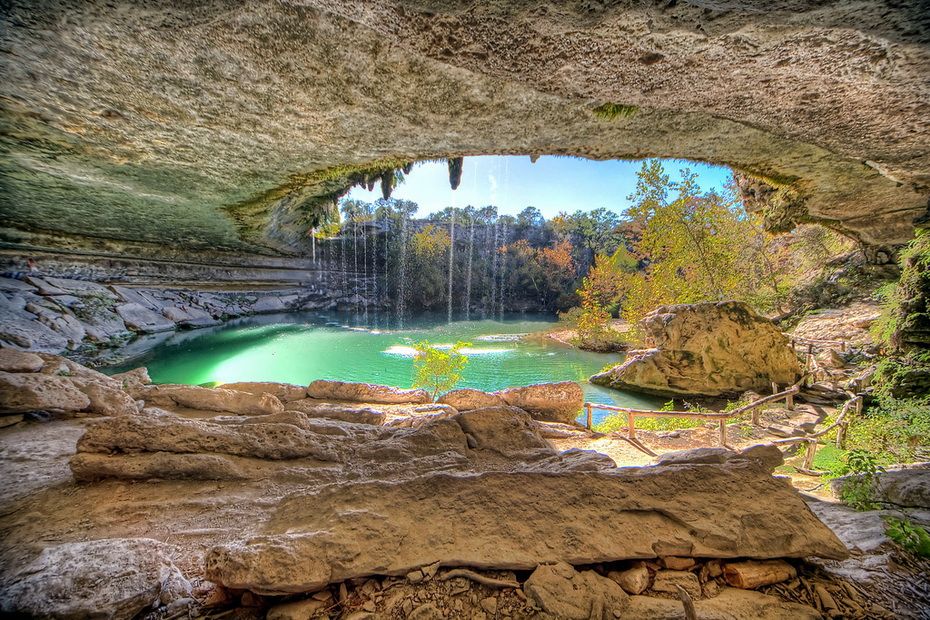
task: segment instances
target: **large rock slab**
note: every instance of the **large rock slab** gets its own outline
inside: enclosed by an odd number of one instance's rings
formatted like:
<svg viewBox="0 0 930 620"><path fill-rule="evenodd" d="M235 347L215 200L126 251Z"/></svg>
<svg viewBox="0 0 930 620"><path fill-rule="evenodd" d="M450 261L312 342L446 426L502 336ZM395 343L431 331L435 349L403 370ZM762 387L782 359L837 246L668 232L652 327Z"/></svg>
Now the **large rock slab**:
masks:
<svg viewBox="0 0 930 620"><path fill-rule="evenodd" d="M91 404L91 400L67 377L34 373L27 374L0 372L0 412L9 413L21 413L33 411L75 412L87 409Z"/></svg>
<svg viewBox="0 0 930 620"><path fill-rule="evenodd" d="M663 396L694 395L716 396L753 390L770 390L772 381L783 385L794 383L800 375L800 366L786 336L769 320L757 314L743 302L728 301L662 306L644 317L640 323L648 350L632 351L624 363L589 378L592 383L620 389L639 391Z"/></svg>
<svg viewBox="0 0 930 620"><path fill-rule="evenodd" d="M307 398L307 387L277 382L234 382L223 384L219 386L225 389L229 389L259 395L266 393L272 394L284 403L296 400Z"/></svg>
<svg viewBox="0 0 930 620"><path fill-rule="evenodd" d="M871 486L874 500L893 507L930 510L930 463L915 463L903 467L893 468L875 475ZM854 480L858 481L862 476L850 475L835 479L830 482L831 490L835 496L841 497L844 488Z"/></svg>
<svg viewBox="0 0 930 620"><path fill-rule="evenodd" d="M559 454L535 432L535 424L524 411L508 408L424 416L420 424L409 427L383 427L339 420L296 411L252 417L226 416L193 420L149 407L140 414L125 418L109 418L90 424L69 464L76 479L83 481L111 478L133 480L156 479L215 479L219 480L298 479L306 490L333 483L376 479L398 481L430 472L453 471L459 472L532 470L558 472L604 470L616 467L608 457L590 451L572 450Z"/></svg>
<svg viewBox="0 0 930 620"><path fill-rule="evenodd" d="M285 406L273 395L265 392L258 394L221 388L209 388L181 385L148 385L135 387L133 395L144 400L148 404L158 406L178 406L207 411L236 413L242 415L264 415L283 412Z"/></svg>
<svg viewBox="0 0 930 620"><path fill-rule="evenodd" d="M750 590L741 590L733 588L723 588L716 597L693 601L698 619L705 620L821 620L823 616L815 609L806 605L784 601L779 598ZM684 617L682 604L679 600L675 600L645 596L631 596L626 607L620 615L618 620L679 620Z"/></svg>
<svg viewBox="0 0 930 620"><path fill-rule="evenodd" d="M103 618L117 620L128 620L156 604L165 604L190 595L190 585L170 558L170 547L152 539L130 538L126 539L107 539L64 544L46 548L33 562L22 568L14 579L0 589L0 612L21 616L48 618Z"/></svg>
<svg viewBox="0 0 930 620"><path fill-rule="evenodd" d="M115 311L130 329L142 333L154 333L176 329L175 323L162 315L138 303L130 302L115 306Z"/></svg>
<svg viewBox="0 0 930 620"><path fill-rule="evenodd" d="M543 421L558 422L570 424L574 423L583 406L584 399L582 388L578 383L570 381L547 383L510 388L496 392L508 405L521 408L529 413L535 418Z"/></svg>
<svg viewBox="0 0 930 620"><path fill-rule="evenodd" d="M355 406L336 403L323 403L310 399L287 402L286 407L288 411L298 411L312 417L326 418L353 423L375 425L379 426L384 424L387 418L386 413L369 407Z"/></svg>
<svg viewBox="0 0 930 620"><path fill-rule="evenodd" d="M425 390L419 389L405 389L387 386L364 383L335 381L329 380L318 380L311 383L307 389L307 395L311 398L322 400L332 400L356 402L388 404L422 404L431 402L431 398Z"/></svg>
<svg viewBox="0 0 930 620"><path fill-rule="evenodd" d="M731 462L718 465L688 465L563 474L542 471L496 472L462 475L430 473L402 482L373 481L329 486L284 501L261 536L212 548L206 556L206 578L229 587L271 593L314 591L332 582L370 574L401 575L416 567L434 564L529 571L540 564L562 561L575 565L668 555L723 558L846 557L846 548L811 512L793 489L751 462Z"/></svg>

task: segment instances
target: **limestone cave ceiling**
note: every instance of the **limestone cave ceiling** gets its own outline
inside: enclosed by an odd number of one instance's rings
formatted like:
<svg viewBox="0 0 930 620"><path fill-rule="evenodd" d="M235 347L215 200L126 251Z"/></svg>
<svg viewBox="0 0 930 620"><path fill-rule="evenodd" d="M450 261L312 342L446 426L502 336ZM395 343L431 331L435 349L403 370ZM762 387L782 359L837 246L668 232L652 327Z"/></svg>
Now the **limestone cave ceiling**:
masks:
<svg viewBox="0 0 930 620"><path fill-rule="evenodd" d="M927 216L930 193L930 9L925 0L632 1L580 0L570 2L414 0L299 0L13 1L2 1L0 211L3 227L236 250L298 250L309 223L322 216L351 182L378 183L382 174L417 159L488 154L568 154L594 158L680 157L727 164L744 173L743 188L768 210L776 228L797 219L826 221L873 245L902 243L912 235L915 221ZM630 113L608 118L593 111L606 103L627 106Z"/></svg>

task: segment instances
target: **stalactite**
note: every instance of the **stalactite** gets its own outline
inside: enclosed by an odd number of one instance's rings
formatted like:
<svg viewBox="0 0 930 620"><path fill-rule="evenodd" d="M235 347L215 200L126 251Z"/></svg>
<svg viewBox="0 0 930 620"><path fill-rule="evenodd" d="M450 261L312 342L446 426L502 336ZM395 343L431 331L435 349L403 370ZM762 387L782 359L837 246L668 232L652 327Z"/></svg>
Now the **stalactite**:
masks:
<svg viewBox="0 0 930 620"><path fill-rule="evenodd" d="M413 170L414 162L411 161L403 165L402 170L405 175L409 175L412 171Z"/></svg>
<svg viewBox="0 0 930 620"><path fill-rule="evenodd" d="M384 200L389 200L395 184L395 180L394 169L385 171L381 175L381 187Z"/></svg>
<svg viewBox="0 0 930 620"><path fill-rule="evenodd" d="M463 166L463 157L458 157L456 158L450 158L447 160L449 173L449 178L451 189L454 190L459 187L461 181Z"/></svg>

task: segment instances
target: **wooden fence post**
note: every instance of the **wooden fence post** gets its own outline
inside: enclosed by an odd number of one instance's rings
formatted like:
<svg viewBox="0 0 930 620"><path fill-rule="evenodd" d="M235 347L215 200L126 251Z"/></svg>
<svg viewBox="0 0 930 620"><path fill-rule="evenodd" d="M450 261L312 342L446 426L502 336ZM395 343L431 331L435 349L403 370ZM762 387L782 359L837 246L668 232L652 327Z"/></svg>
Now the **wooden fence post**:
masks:
<svg viewBox="0 0 930 620"><path fill-rule="evenodd" d="M772 383L771 381L772 394L776 394L779 392L779 388L777 383L773 381Z"/></svg>
<svg viewBox="0 0 930 620"><path fill-rule="evenodd" d="M807 441L807 450L805 454L804 463L804 468L809 470L813 469L814 457L816 452L817 446L817 441L813 439Z"/></svg>
<svg viewBox="0 0 930 620"><path fill-rule="evenodd" d="M846 425L845 421L837 427L837 431L836 440L835 444L837 449L844 449L845 438L846 430Z"/></svg>
<svg viewBox="0 0 930 620"><path fill-rule="evenodd" d="M591 403L585 403L586 413L586 428L590 431L592 428L593 415L592 412L592 407Z"/></svg>
<svg viewBox="0 0 930 620"><path fill-rule="evenodd" d="M727 438L726 433L726 418L721 418L719 422L719 445L725 447Z"/></svg>
<svg viewBox="0 0 930 620"><path fill-rule="evenodd" d="M629 412L627 413L628 419L628 438L632 440L636 439L635 428L635 417L633 413Z"/></svg>
<svg viewBox="0 0 930 620"><path fill-rule="evenodd" d="M760 425L760 421L759 419L761 411L761 406L752 408L752 423L755 427Z"/></svg>

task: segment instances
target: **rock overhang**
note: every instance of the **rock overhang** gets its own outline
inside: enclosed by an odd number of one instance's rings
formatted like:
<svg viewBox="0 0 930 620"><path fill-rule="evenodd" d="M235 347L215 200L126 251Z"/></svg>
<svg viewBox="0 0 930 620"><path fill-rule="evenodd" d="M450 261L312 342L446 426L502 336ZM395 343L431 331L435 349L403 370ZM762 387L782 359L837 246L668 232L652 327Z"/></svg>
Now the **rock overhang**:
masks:
<svg viewBox="0 0 930 620"><path fill-rule="evenodd" d="M366 177L419 159L484 154L567 154L599 159L662 156L724 163L771 187L778 202L763 200L781 228L797 220L823 221L875 246L903 243L927 210L930 182L930 19L915 0L891 8L880 2L847 3L779 2L760 12L748 3L543 4L513 0L461 5L435 0L415 2L211 2L196 7L168 1L143 8L129 2L50 2L7 6L3 18L2 142L0 215L7 226L131 240L171 240L202 247L300 252L307 230L362 171ZM631 111L609 119L593 111L607 102Z"/></svg>

